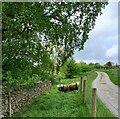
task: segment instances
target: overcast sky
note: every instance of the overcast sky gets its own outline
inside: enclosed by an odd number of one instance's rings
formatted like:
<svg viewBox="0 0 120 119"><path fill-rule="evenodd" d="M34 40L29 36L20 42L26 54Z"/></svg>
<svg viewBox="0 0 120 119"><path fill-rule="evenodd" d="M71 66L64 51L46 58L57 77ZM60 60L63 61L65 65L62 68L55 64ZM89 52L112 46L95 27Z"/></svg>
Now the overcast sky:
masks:
<svg viewBox="0 0 120 119"><path fill-rule="evenodd" d="M75 54L73 56L76 61L76 62L83 61L87 63L93 62L93 63L97 62L101 64L105 64L107 61L111 61L115 63L118 63L118 2L109 2L109 4L103 10L103 14L97 18L95 27L94 28L90 33L89 36L89 40L85 43L84 50L80 51L75 51Z"/></svg>

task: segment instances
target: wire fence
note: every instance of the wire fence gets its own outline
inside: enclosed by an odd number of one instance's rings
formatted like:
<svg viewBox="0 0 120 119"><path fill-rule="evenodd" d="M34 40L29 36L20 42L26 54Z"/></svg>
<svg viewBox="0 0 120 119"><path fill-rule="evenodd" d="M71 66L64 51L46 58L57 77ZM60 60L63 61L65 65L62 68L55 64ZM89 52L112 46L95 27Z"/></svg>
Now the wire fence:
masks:
<svg viewBox="0 0 120 119"><path fill-rule="evenodd" d="M80 79L83 81L80 81L80 87L81 85L80 90L81 94L82 92L83 98L83 104L84 102L84 93L86 93L85 96L86 94L85 105L86 105L88 109L90 114L91 114L91 117L95 117L93 116L98 117L115 117L111 112L100 99L96 94L93 94L93 90L92 85L93 80L95 80L92 78L96 76L94 75L89 75L84 77ZM84 87L83 83L84 85L84 80L86 80L86 92L84 92ZM95 98L93 101L93 95L94 97L95 95L94 99ZM97 93L97 88L96 91Z"/></svg>
<svg viewBox="0 0 120 119"><path fill-rule="evenodd" d="M98 117L115 117L105 105L99 98L100 97L96 97L96 110L97 108L96 115Z"/></svg>

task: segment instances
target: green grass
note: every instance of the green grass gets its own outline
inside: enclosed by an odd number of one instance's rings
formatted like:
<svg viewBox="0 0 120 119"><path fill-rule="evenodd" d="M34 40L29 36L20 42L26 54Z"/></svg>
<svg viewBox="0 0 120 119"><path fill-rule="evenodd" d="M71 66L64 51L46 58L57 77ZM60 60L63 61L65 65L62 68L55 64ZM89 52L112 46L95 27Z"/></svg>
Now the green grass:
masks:
<svg viewBox="0 0 120 119"><path fill-rule="evenodd" d="M74 91L63 93L65 92L59 92L57 89L56 85L54 85L49 92L48 92L41 96L36 97L38 98L33 99L31 103L26 106L20 111L12 116L15 117L89 117L90 115L90 114L87 107L82 103L82 97L80 93L81 92ZM79 81L79 78L75 78L77 79L70 79L62 80L62 83L67 84L68 84Z"/></svg>
<svg viewBox="0 0 120 119"><path fill-rule="evenodd" d="M17 113L14 114L13 117L91 117L92 107L92 89L91 85L93 80L97 77L97 74L95 72L88 76L87 85L87 94L86 105L83 104L82 95L82 93L75 91L69 91L65 93L63 92L59 92L57 89L56 85L53 85L50 91L45 93L44 95L40 96L39 96L31 101L31 103L26 105L22 110ZM97 96L97 117L113 117L112 113L108 110L99 98ZM68 84L80 81L80 78L76 78L72 79L67 79L61 80L61 83L68 85Z"/></svg>
<svg viewBox="0 0 120 119"><path fill-rule="evenodd" d="M119 76L120 72L120 69L110 69L108 70L102 70L100 71L106 72L109 76L110 79L114 84L119 86L120 88L120 74Z"/></svg>
<svg viewBox="0 0 120 119"><path fill-rule="evenodd" d="M114 117L114 115L109 111L110 110L106 108L106 107L98 97L96 99L96 116L99 117ZM92 108L92 85L91 85L93 81L97 76L97 73L94 73L93 76L90 76L87 81L87 92L86 96L87 94L86 104L91 114Z"/></svg>
<svg viewBox="0 0 120 119"><path fill-rule="evenodd" d="M119 82L120 78L120 74L119 76L120 70L119 68L119 70L115 69L111 69L113 70L105 71L109 76L112 82L120 87L120 80ZM119 72L119 73L118 74L118 72Z"/></svg>

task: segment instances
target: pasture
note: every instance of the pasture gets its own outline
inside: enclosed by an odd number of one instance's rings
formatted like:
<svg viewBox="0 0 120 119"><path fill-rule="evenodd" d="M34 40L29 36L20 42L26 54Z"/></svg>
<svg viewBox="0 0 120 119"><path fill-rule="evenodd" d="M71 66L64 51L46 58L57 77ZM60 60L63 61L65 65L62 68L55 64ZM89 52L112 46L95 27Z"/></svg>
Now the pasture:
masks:
<svg viewBox="0 0 120 119"><path fill-rule="evenodd" d="M90 114L87 107L82 103L82 96L79 91L73 90L75 91L70 91L63 93L65 92L59 92L57 89L56 85L53 85L50 91L45 93L45 94L34 99L33 99L31 103L27 105L19 112L13 115L13 117L89 117L90 115ZM68 84L76 82L80 80L79 78L74 78L76 79L65 79L61 81L63 83L67 85Z"/></svg>
<svg viewBox="0 0 120 119"><path fill-rule="evenodd" d="M44 93L42 96L39 96L31 101L31 103L27 104L22 110L12 115L12 117L91 117L91 113L92 109L91 107L92 105L91 100L92 102L91 95L92 97L91 89L92 89L91 85L93 80L97 77L97 73L93 72L95 73L91 73L88 77L87 86L87 101L86 105L84 104L83 103L83 97L79 90L77 91L78 90L63 92L59 92L57 89L57 84L59 83L55 82L57 83L53 85L49 92ZM111 113L101 101L97 96L97 117L113 117L113 115ZM72 79L62 79L61 82L63 84L68 85L72 83L79 82L80 80L80 78L74 78Z"/></svg>

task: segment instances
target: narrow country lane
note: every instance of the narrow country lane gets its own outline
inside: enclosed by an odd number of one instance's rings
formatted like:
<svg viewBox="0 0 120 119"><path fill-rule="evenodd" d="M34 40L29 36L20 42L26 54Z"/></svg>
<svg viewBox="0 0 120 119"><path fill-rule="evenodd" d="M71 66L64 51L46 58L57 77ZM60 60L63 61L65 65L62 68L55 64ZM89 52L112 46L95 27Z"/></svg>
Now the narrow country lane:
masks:
<svg viewBox="0 0 120 119"><path fill-rule="evenodd" d="M120 109L119 111L118 100L119 95L120 97L120 92L117 90L120 90L120 89L117 85L113 84L109 78L109 77L106 73L102 72L97 72L98 74L98 76L94 81L92 85L97 88L97 94L98 96L106 106L116 117L120 117L119 113Z"/></svg>

